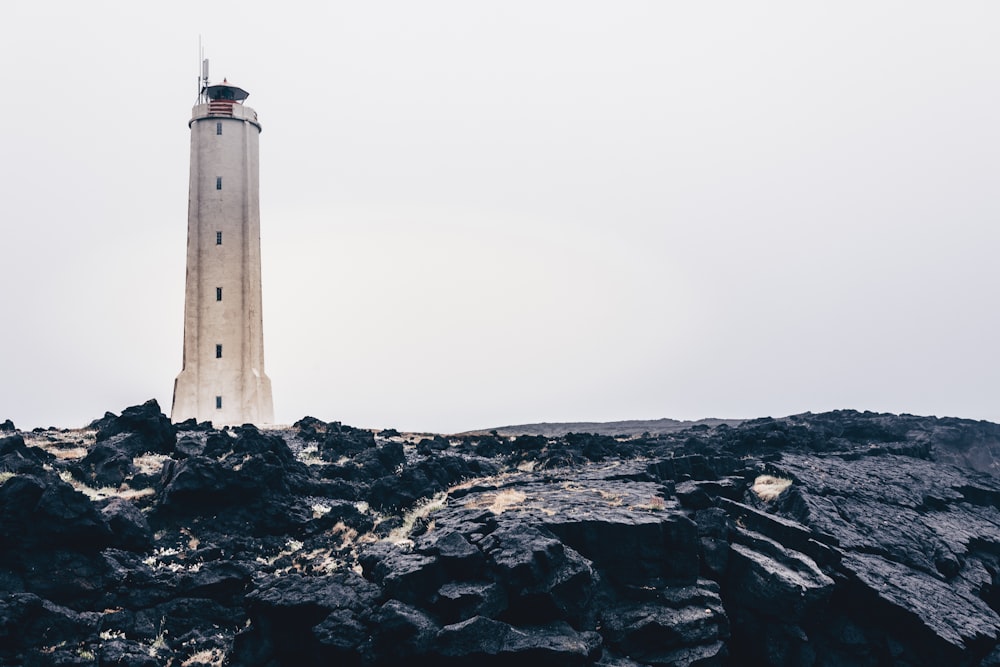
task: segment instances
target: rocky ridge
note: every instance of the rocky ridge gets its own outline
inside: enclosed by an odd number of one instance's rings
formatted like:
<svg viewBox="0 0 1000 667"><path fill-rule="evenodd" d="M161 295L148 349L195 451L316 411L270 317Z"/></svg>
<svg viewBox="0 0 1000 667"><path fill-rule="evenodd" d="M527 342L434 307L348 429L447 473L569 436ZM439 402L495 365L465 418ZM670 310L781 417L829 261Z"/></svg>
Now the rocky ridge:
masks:
<svg viewBox="0 0 1000 667"><path fill-rule="evenodd" d="M702 665L1000 665L1000 426L985 422L845 411L690 428L660 435L617 437L597 434L416 436L390 431L374 432L305 417L291 428L260 430L251 426L219 430L194 422L172 425L152 400L79 430L19 432L9 421L0 425L0 663L7 665L389 665L393 664Z"/></svg>
<svg viewBox="0 0 1000 667"><path fill-rule="evenodd" d="M685 421L666 418L648 420L628 420L608 422L580 422L542 423L511 425L468 432L461 435L486 435L494 432L503 436L542 435L548 437L561 437L571 433L582 433L617 436L642 436L659 435L678 432L694 427L714 427L724 424L730 427L738 426L743 420L730 420L709 418L695 421Z"/></svg>

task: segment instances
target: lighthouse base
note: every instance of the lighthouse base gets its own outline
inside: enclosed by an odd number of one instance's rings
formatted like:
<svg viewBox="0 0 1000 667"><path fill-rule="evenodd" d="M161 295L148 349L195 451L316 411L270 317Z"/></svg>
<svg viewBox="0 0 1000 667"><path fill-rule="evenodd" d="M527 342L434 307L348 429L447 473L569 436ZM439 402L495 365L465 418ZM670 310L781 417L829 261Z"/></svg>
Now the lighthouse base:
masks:
<svg viewBox="0 0 1000 667"><path fill-rule="evenodd" d="M217 428L228 425L240 425L248 423L256 425L270 424L274 422L271 382L269 378L255 369L249 374L231 378L214 378L210 384L199 382L198 374L193 371L182 370L175 380L171 416L171 421L175 423L193 419L199 422L210 422Z"/></svg>

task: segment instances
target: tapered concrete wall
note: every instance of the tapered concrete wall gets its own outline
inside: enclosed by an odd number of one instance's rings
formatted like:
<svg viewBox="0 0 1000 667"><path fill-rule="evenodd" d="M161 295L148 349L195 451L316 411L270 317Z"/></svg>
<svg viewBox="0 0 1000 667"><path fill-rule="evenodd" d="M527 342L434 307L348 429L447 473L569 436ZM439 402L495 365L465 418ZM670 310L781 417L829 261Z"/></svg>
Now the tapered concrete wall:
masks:
<svg viewBox="0 0 1000 667"><path fill-rule="evenodd" d="M192 418L217 425L274 422L270 379L264 373L262 322L259 200L259 125L254 110L239 104L232 105L232 115L212 115L216 105L195 105L191 122L191 146L183 364L174 386L172 420L176 422Z"/></svg>

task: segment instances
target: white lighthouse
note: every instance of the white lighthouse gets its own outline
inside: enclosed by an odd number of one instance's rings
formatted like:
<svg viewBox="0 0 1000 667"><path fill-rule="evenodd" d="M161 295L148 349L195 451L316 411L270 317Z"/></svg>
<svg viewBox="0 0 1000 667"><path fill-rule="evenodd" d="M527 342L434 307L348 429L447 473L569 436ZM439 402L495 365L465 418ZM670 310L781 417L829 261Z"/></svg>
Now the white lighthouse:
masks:
<svg viewBox="0 0 1000 667"><path fill-rule="evenodd" d="M243 103L249 93L226 82L209 86L205 60L199 99L190 119L191 139L183 366L175 381L171 419L174 423L192 418L218 426L248 423L261 424L274 422L271 383L264 370L261 299L261 267L259 201L259 137L261 128L255 111Z"/></svg>

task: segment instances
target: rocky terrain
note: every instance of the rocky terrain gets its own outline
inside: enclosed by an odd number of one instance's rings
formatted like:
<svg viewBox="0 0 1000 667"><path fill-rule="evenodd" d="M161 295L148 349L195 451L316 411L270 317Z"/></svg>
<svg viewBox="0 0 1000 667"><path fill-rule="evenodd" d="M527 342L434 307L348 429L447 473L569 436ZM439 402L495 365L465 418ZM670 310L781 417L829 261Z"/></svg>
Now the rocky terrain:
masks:
<svg viewBox="0 0 1000 667"><path fill-rule="evenodd" d="M494 432L501 436L541 435L549 437L561 437L571 433L581 433L620 436L624 435L643 436L669 434L695 427L714 427L724 424L731 427L739 425L743 420L705 419L694 421L685 421L666 418L650 420L632 420L605 422L540 423L504 426L486 430L468 432L467 435L486 435Z"/></svg>
<svg viewBox="0 0 1000 667"><path fill-rule="evenodd" d="M306 417L291 428L260 430L250 426L220 430L193 423L171 425L154 401L103 417L84 430L18 432L10 421L0 425L0 659L3 665L529 665L950 665L1000 665L1000 426L991 423L846 411L691 428L657 435L566 434L561 436L483 434L429 437L362 430Z"/></svg>

